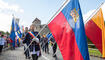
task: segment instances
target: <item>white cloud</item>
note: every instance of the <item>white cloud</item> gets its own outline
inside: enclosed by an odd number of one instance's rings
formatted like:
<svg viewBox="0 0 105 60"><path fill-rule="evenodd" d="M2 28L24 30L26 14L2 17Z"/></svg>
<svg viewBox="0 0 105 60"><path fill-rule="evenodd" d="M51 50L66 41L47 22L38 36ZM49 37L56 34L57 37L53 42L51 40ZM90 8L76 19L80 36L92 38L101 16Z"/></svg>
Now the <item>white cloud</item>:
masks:
<svg viewBox="0 0 105 60"><path fill-rule="evenodd" d="M95 10L94 8L93 10L91 10L85 14L83 16L84 23L86 23L88 18L92 15Z"/></svg>
<svg viewBox="0 0 105 60"><path fill-rule="evenodd" d="M5 31L5 32L8 31L10 32L10 29L12 21L12 15L1 13L0 14L0 30Z"/></svg>
<svg viewBox="0 0 105 60"><path fill-rule="evenodd" d="M0 9L3 10L13 11L17 13L23 13L25 11L19 7L19 5L14 4L10 4L6 2L5 2L2 0L0 0Z"/></svg>
<svg viewBox="0 0 105 60"><path fill-rule="evenodd" d="M13 16L12 18L12 13L18 14L19 13L24 13L24 11L21 7L20 9L20 6L15 4L10 4L6 2L5 2L2 0L0 0L0 30L7 32L5 31L7 31L11 32L10 31L12 20Z"/></svg>
<svg viewBox="0 0 105 60"><path fill-rule="evenodd" d="M19 12L24 13L24 10L22 9L19 10L21 11Z"/></svg>

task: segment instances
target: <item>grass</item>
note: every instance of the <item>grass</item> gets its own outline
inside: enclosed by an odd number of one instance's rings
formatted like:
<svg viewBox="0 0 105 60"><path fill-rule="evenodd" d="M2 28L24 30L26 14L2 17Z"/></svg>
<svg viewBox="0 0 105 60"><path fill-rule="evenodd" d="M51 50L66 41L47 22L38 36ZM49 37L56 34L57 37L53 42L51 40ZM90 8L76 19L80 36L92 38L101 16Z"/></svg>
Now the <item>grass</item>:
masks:
<svg viewBox="0 0 105 60"><path fill-rule="evenodd" d="M89 55L95 56L102 57L102 55L99 50L95 50L89 49Z"/></svg>

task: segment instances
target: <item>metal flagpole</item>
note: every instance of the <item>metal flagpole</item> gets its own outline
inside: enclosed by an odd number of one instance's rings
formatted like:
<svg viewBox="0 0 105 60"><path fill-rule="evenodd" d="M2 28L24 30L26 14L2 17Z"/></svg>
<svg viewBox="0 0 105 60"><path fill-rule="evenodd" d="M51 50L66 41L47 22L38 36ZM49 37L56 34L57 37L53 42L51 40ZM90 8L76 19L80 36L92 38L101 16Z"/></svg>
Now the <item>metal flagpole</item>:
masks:
<svg viewBox="0 0 105 60"><path fill-rule="evenodd" d="M36 36L37 37L44 29L54 18L55 17L59 14L59 13L66 5L70 0L66 0L63 4L58 10L51 18L47 23L47 24L43 26L43 27ZM34 41L31 41L31 42L27 47L24 52L26 52L26 51L32 43Z"/></svg>
<svg viewBox="0 0 105 60"><path fill-rule="evenodd" d="M54 17L58 15L59 13L65 6L70 0L66 0L64 3L58 10L51 18L47 23L45 26L44 24L44 26L39 32L36 36L37 37L44 29L54 18ZM92 14L88 17L84 23L84 24L92 18L97 12L98 10L99 12L99 10L103 4L103 2ZM32 43L33 41L28 45L28 46L24 52L27 50ZM55 55L57 52L54 54ZM55 43L55 42L54 41L54 43Z"/></svg>
<svg viewBox="0 0 105 60"><path fill-rule="evenodd" d="M90 18L87 18L85 22L83 23L85 23L91 19L99 10L104 3L102 3L93 13L88 17ZM73 36L72 34L71 37ZM55 41L54 44L56 43ZM54 54L55 55L57 52Z"/></svg>
<svg viewBox="0 0 105 60"><path fill-rule="evenodd" d="M98 5L100 6L88 17L84 23L84 24L88 22L99 10L104 3L100 4L102 5Z"/></svg>
<svg viewBox="0 0 105 60"><path fill-rule="evenodd" d="M104 3L102 3L93 13L88 17L90 18L87 18L85 22L83 23L85 23L91 19L99 10ZM54 53L55 56L56 53L58 52ZM72 34L71 37L73 36ZM55 41L54 44L56 43ZM52 36L51 35L51 37L52 37ZM54 46L54 45L53 44L53 46ZM50 50L51 50L51 49L50 48Z"/></svg>

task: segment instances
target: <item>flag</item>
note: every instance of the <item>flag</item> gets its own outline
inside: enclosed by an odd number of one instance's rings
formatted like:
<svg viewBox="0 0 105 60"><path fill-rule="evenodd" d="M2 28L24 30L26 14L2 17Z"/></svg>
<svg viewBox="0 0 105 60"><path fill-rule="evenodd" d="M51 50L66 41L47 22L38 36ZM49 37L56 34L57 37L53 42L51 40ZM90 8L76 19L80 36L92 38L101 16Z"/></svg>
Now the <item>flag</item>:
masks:
<svg viewBox="0 0 105 60"><path fill-rule="evenodd" d="M49 39L52 35L50 32L49 35L48 33L46 37Z"/></svg>
<svg viewBox="0 0 105 60"><path fill-rule="evenodd" d="M87 42L85 32L83 20L81 10L79 3L79 1L77 0L70 0L68 4L64 7L62 11L60 11L60 12L48 25L48 26L50 30L58 45L64 60L90 60L89 57Z"/></svg>
<svg viewBox="0 0 105 60"><path fill-rule="evenodd" d="M32 32L27 32L33 37L31 38L35 38L36 37L34 33Z"/></svg>
<svg viewBox="0 0 105 60"><path fill-rule="evenodd" d="M12 44L14 48L15 46L15 36L16 38L15 31L15 22L13 17L12 22L11 30L10 35L10 39L12 40Z"/></svg>
<svg viewBox="0 0 105 60"><path fill-rule="evenodd" d="M50 32L49 35L48 33L46 37L48 38L48 43L50 43L50 38L51 40L52 34Z"/></svg>
<svg viewBox="0 0 105 60"><path fill-rule="evenodd" d="M24 26L22 26L22 33L24 33Z"/></svg>
<svg viewBox="0 0 105 60"><path fill-rule="evenodd" d="M103 57L105 57L105 29L104 22L103 11L104 11L102 7L96 12L97 13L93 16L92 17L85 25L85 29L86 33L87 36L96 47L102 54ZM105 4L104 5L105 7Z"/></svg>
<svg viewBox="0 0 105 60"><path fill-rule="evenodd" d="M15 21L15 25L16 33L15 31L17 38L17 43L18 45L21 39L22 35L22 34L20 30L19 24L16 22Z"/></svg>

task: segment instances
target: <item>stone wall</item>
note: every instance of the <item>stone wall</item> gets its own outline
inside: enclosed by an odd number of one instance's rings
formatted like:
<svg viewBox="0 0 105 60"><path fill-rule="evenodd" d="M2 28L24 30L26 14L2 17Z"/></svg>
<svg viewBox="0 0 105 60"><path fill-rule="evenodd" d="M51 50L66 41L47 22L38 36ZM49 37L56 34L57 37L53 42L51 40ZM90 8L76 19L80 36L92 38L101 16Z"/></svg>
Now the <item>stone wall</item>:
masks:
<svg viewBox="0 0 105 60"><path fill-rule="evenodd" d="M39 31L38 32L43 28L45 24L42 25L41 22L42 21L37 18L34 18L36 19L32 22L32 26L33 24L36 28L35 27L35 31ZM48 26L46 26L42 32L40 33L41 37L43 34L48 34L50 32Z"/></svg>

